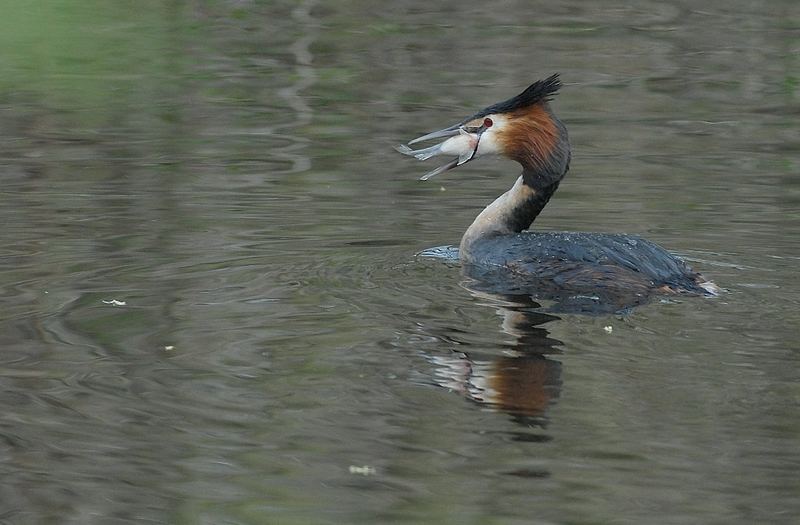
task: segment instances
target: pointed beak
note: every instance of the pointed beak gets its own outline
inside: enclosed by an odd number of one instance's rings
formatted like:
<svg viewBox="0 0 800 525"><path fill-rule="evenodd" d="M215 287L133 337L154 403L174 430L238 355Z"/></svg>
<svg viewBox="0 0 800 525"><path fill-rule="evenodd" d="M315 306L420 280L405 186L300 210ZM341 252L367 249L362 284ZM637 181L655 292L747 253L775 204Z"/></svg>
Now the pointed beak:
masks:
<svg viewBox="0 0 800 525"><path fill-rule="evenodd" d="M419 160L426 160L434 156L445 155L454 155L458 157L424 175L419 180L427 180L432 177L473 160L477 152L481 134L486 130L483 126L472 132L467 132L461 123L422 136L409 141L408 145L428 140L446 137L451 137L441 143L427 148L415 150L406 145L395 146L396 150L405 155L412 156Z"/></svg>
<svg viewBox="0 0 800 525"><path fill-rule="evenodd" d="M408 145L411 145L415 143L440 138L453 136L459 134L461 128L461 124L457 124L444 129L433 132L414 139L408 142Z"/></svg>

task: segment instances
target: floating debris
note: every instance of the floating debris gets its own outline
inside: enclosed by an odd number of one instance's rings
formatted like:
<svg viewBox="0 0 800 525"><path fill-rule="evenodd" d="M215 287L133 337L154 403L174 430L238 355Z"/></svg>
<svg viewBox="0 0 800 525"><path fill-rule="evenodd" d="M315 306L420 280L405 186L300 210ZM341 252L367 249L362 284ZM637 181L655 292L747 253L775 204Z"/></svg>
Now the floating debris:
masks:
<svg viewBox="0 0 800 525"><path fill-rule="evenodd" d="M368 476L377 474L375 467L365 465L363 466L357 466L351 465L349 468L349 472L352 474L360 474L358 475Z"/></svg>
<svg viewBox="0 0 800 525"><path fill-rule="evenodd" d="M127 303L125 301L121 301L114 299L110 300L102 300L102 303L105 304L116 306L125 306Z"/></svg>
<svg viewBox="0 0 800 525"><path fill-rule="evenodd" d="M169 351L174 350L175 347L172 345L168 345L164 346L164 348L165 351Z"/></svg>
<svg viewBox="0 0 800 525"><path fill-rule="evenodd" d="M606 333L611 334L613 331L613 327L610 325L606 326L603 327L605 328L603 328Z"/></svg>

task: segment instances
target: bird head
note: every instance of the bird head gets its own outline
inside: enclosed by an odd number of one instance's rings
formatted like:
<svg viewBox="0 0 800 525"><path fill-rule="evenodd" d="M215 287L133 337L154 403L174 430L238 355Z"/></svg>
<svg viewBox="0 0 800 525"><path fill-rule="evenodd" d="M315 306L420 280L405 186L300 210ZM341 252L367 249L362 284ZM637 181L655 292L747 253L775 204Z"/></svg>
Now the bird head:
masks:
<svg viewBox="0 0 800 525"><path fill-rule="evenodd" d="M551 112L548 103L561 87L561 83L557 74L535 82L517 96L489 106L454 125L422 136L396 147L398 152L423 160L436 156L455 156L453 160L424 175L421 179L424 180L485 155L501 155L519 162L526 169L544 169L555 160L559 164L568 164L569 148L566 130L563 125ZM446 137L445 141L430 147L416 150L408 147L416 143Z"/></svg>

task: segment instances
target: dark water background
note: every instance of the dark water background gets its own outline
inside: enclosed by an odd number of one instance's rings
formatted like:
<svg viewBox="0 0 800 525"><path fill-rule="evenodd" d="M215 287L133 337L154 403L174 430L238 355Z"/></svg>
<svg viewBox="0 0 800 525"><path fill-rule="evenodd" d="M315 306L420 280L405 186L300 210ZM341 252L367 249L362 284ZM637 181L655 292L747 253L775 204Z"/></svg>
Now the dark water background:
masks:
<svg viewBox="0 0 800 525"><path fill-rule="evenodd" d="M0 215L2 222L0 343L0 523L663 523L794 523L800 513L800 283L800 5L794 0L688 2L293 2L288 1L8 2L0 22ZM544 315L522 302L475 294L462 287L459 266L414 257L422 249L456 242L479 209L511 184L518 168L510 162L484 160L423 184L416 178L430 168L392 152L391 145L451 123L557 70L567 85L553 106L571 130L573 168L538 223L538 228L639 233L681 254L727 291L716 299L685 298L653 303L624 316Z"/></svg>

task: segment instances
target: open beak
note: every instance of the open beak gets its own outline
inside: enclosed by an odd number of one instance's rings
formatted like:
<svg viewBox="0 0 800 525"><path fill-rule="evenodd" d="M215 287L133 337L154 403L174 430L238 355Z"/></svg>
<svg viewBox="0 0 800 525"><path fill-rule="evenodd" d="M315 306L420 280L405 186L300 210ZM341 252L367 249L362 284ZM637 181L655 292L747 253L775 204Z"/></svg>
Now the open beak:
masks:
<svg viewBox="0 0 800 525"><path fill-rule="evenodd" d="M449 137L458 134L461 128L461 124L458 124L441 130L430 133L414 139L408 142L408 145L429 140L445 137Z"/></svg>
<svg viewBox="0 0 800 525"><path fill-rule="evenodd" d="M458 124L422 136L409 141L409 145L419 142L446 137L451 137L436 145L426 148L414 150L407 145L399 145L394 148L402 154L415 157L419 160L426 160L434 156L447 155L456 155L456 158L445 164L422 176L419 180L427 180L434 176L471 161L475 156L477 152L481 135L486 128L482 126L476 129L471 127L469 133L462 124Z"/></svg>

